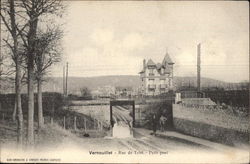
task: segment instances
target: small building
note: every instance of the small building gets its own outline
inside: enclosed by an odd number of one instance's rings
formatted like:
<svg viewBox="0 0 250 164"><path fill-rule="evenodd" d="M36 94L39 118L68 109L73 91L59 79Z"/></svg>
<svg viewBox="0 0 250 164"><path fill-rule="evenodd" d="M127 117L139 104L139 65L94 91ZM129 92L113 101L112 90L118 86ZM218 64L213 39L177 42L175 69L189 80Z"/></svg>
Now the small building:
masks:
<svg viewBox="0 0 250 164"><path fill-rule="evenodd" d="M91 93L93 94L93 95L97 97L106 97L106 98L110 97L115 94L115 87L107 85L105 86L99 87Z"/></svg>
<svg viewBox="0 0 250 164"><path fill-rule="evenodd" d="M150 59L146 62L145 58L143 61L143 68L141 72L139 72L141 81L141 87L140 85L141 90L141 94L146 95L158 95L162 93L165 93L171 90L173 90L173 67L174 63L172 61L168 53L166 53L166 54L162 62L163 63L154 63L152 59Z"/></svg>
<svg viewBox="0 0 250 164"><path fill-rule="evenodd" d="M128 86L129 87L125 87L117 86L119 87L115 87L115 95L118 97L122 97L120 96L124 97L127 97L132 95L133 93L133 88Z"/></svg>

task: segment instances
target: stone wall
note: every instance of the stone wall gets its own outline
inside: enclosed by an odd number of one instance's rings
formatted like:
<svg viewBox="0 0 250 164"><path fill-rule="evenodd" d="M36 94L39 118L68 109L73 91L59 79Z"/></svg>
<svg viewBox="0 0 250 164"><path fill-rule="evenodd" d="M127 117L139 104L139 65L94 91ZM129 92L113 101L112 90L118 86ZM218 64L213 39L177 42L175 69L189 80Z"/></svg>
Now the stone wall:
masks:
<svg viewBox="0 0 250 164"><path fill-rule="evenodd" d="M173 118L173 121L175 129L176 130L185 134L205 139L229 145L236 145L239 143L248 143L249 141L249 133L247 132L242 132L235 130L221 127L204 123L187 120L178 118Z"/></svg>
<svg viewBox="0 0 250 164"><path fill-rule="evenodd" d="M195 108L191 108L180 105L174 104L173 107L173 123L175 130L193 136L225 144L231 145L235 145L238 143L249 143L249 131L248 126L249 128L248 118L242 118L225 114L226 113L220 113L220 111L214 111Z"/></svg>

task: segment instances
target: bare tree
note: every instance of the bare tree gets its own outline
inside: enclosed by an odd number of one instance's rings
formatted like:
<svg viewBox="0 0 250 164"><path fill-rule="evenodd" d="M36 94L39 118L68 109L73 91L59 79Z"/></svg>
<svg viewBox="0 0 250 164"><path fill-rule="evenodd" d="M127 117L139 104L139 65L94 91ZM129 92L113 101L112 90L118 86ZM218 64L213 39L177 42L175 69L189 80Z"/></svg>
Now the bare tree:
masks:
<svg viewBox="0 0 250 164"><path fill-rule="evenodd" d="M18 22L17 19L17 14L23 11L16 11L19 2L15 2L14 0L7 0L9 1L2 2L1 5L1 19L10 34L11 38L11 42L7 37L2 39L6 44L11 51L12 56L11 56L15 64L15 86L16 98L17 114L17 121L18 125L17 132L18 133L17 138L19 144L22 145L23 137L23 116L21 104L21 72L22 54L20 53L19 42L19 38L21 35L21 33L26 26L24 26L18 30L18 27L21 23L20 18L20 16Z"/></svg>
<svg viewBox="0 0 250 164"><path fill-rule="evenodd" d="M12 52L10 52L8 51L9 47L8 45L4 44L3 45L1 41L2 46L1 44L0 62L0 93L1 93L6 90L12 87L10 86L12 85L7 85L9 82L11 78L11 77L15 72L16 71L12 68L14 67L11 62L11 59L8 57L13 55Z"/></svg>
<svg viewBox="0 0 250 164"><path fill-rule="evenodd" d="M35 62L36 66L36 78L37 82L38 106L38 128L40 129L44 124L43 114L42 101L42 84L44 75L48 72L48 68L53 64L60 61L60 56L61 52L60 45L60 40L62 36L62 32L59 27L53 28L47 28L46 32L41 32L39 33L37 38Z"/></svg>
<svg viewBox="0 0 250 164"><path fill-rule="evenodd" d="M58 10L59 12L63 8L62 4L60 0L21 0L22 4L22 6L25 10L27 15L28 21L28 29L26 33L22 33L21 37L23 41L26 48L26 56L28 80L28 119L27 138L28 144L33 145L34 143L34 92L35 70L35 66L36 46L37 34L38 26L39 18L40 20L43 16L47 16L51 14L54 15L58 14Z"/></svg>

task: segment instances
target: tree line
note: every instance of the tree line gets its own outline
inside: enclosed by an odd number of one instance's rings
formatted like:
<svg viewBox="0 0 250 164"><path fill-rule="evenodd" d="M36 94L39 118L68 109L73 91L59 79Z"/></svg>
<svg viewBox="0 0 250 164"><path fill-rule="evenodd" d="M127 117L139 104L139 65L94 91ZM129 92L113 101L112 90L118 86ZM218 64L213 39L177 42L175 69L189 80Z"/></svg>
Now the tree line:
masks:
<svg viewBox="0 0 250 164"><path fill-rule="evenodd" d="M57 18L62 16L62 14L65 10L65 5L59 0L21 0L17 1L11 0L5 0L1 2L1 25L3 25L1 29L1 45L0 68L0 78L7 76L13 76L15 84L15 107L13 112L14 118L17 122L17 137L18 145L22 146L25 138L28 145L34 145L34 94L35 86L37 86L38 116L38 131L44 127L44 123L42 101L42 87L45 74L48 73L50 67L55 63L60 61L62 49L60 42L63 34L60 23L55 23ZM27 84L28 102L27 133L27 138L24 137L24 121L21 101L21 86L26 83Z"/></svg>

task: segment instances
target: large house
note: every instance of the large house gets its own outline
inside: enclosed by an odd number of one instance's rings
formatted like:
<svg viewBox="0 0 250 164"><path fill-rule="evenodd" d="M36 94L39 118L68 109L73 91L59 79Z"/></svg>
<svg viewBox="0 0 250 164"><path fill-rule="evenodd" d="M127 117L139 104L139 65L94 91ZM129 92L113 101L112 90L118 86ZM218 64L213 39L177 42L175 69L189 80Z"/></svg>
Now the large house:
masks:
<svg viewBox="0 0 250 164"><path fill-rule="evenodd" d="M168 92L168 91L173 89L173 63L168 53L166 53L166 54L162 62L163 63L154 63L151 58L146 62L145 58L143 61L143 69L140 73L141 83L140 89L141 87L141 93L144 95L158 95L162 93Z"/></svg>

